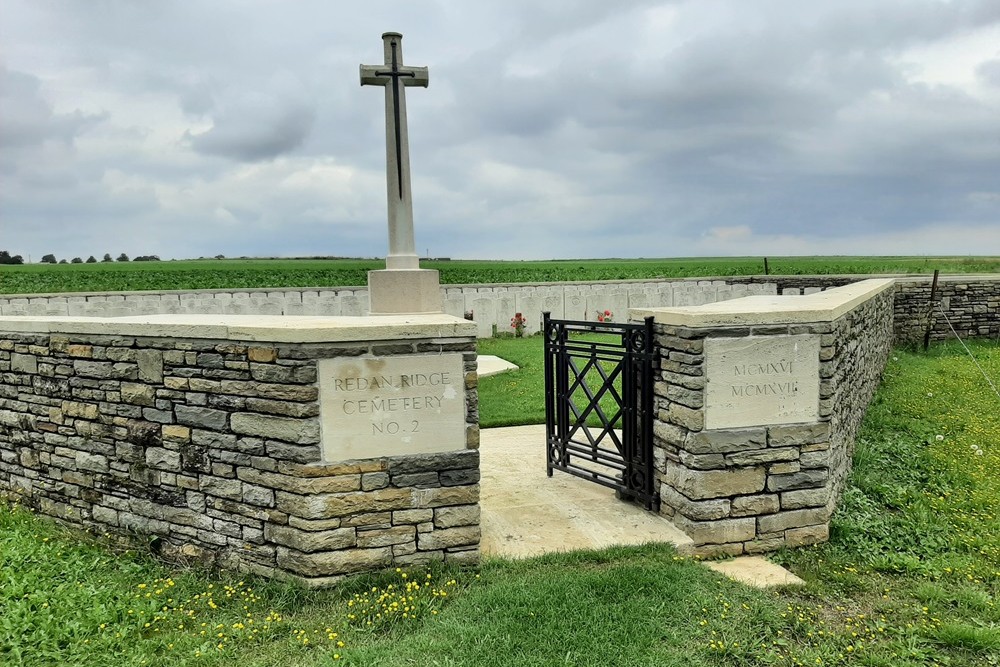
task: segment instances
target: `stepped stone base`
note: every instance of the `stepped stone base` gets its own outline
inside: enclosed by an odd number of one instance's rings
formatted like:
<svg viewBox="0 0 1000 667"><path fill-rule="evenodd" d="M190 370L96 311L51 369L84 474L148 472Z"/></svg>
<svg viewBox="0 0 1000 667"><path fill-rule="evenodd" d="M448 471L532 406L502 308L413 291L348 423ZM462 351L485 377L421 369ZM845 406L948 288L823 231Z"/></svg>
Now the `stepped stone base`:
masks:
<svg viewBox="0 0 1000 667"><path fill-rule="evenodd" d="M443 312L443 308L439 282L439 274L438 270L420 269L408 269L404 270L387 270L369 271L368 276L371 315L392 314L406 314L439 313Z"/></svg>

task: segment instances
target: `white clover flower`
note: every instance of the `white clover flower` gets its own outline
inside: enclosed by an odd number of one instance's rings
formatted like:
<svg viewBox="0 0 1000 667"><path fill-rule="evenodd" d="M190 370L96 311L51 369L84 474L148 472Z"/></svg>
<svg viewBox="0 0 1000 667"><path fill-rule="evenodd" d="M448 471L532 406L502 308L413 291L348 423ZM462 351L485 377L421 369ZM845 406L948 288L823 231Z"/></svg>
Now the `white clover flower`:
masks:
<svg viewBox="0 0 1000 667"><path fill-rule="evenodd" d="M935 436L935 440L939 442L940 442L944 440L944 436L939 434Z"/></svg>

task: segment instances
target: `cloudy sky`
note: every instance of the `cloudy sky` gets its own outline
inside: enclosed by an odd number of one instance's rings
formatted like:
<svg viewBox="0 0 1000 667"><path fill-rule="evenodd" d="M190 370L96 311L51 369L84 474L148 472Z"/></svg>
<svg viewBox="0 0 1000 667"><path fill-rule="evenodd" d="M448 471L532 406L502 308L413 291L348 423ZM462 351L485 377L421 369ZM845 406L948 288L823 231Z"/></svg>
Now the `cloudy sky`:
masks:
<svg viewBox="0 0 1000 667"><path fill-rule="evenodd" d="M590 0L367 1L172 0L162 2L2 0L0 31L0 247L36 260L42 255L158 254L162 257L301 255L382 256L386 247L383 91L359 85L358 65L380 63L382 31L402 32L406 64L429 66L430 87L407 89L418 253L465 258L659 257L703 255L862 254L1000 254L1000 2L993 0L684 0L658 2Z"/></svg>

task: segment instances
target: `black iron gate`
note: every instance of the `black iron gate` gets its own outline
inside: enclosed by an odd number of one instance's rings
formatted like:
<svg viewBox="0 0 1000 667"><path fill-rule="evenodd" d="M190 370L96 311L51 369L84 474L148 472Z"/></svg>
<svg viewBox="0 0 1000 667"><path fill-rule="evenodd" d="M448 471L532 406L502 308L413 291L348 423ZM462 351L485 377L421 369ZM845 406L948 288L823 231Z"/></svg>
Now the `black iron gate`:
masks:
<svg viewBox="0 0 1000 667"><path fill-rule="evenodd" d="M547 474L560 470L614 489L619 497L642 503L646 509L658 510L659 498L655 492L652 445L653 391L653 326L651 316L644 324L555 320L544 313L547 451Z"/></svg>

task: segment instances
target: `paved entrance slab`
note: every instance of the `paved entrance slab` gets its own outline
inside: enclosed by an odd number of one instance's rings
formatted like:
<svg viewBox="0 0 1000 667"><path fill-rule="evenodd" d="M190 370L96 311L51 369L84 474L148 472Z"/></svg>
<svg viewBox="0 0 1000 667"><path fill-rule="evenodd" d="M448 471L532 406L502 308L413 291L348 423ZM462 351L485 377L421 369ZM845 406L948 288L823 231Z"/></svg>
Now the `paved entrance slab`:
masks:
<svg viewBox="0 0 1000 667"><path fill-rule="evenodd" d="M653 542L674 544L681 554L690 553L692 541L664 518L633 504L616 500L613 490L558 471L550 479L545 472L545 425L487 429L481 431L481 499L482 553L487 556L525 558L552 552L604 548L616 545L635 545ZM740 557L735 559L704 563L711 569L730 578L759 588L803 584L802 580L783 568L760 557Z"/></svg>
<svg viewBox="0 0 1000 667"><path fill-rule="evenodd" d="M691 540L664 518L635 505L617 500L613 490L557 471L551 479L545 473L545 425L526 426L482 430L480 447L482 479L481 485L482 533L481 549L484 555L517 558L536 556L548 552L603 548L615 545L634 545L655 542L675 544L682 554L690 548Z"/></svg>

